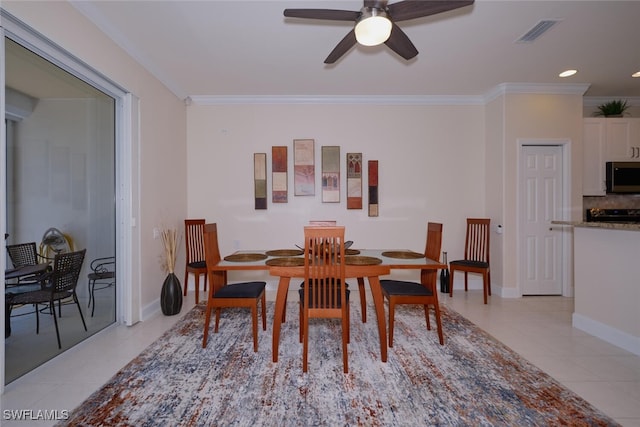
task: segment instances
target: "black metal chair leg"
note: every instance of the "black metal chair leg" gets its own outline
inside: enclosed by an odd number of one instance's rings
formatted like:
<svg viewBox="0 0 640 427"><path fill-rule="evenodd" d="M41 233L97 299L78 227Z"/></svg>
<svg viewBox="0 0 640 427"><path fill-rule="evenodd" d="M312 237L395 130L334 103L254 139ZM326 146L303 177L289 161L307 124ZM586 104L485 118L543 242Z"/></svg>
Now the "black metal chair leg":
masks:
<svg viewBox="0 0 640 427"><path fill-rule="evenodd" d="M37 327L36 329L36 333L39 334L39 312L38 305L34 303L36 315L36 323Z"/></svg>
<svg viewBox="0 0 640 427"><path fill-rule="evenodd" d="M54 307L53 313L55 326L57 338L58 346L59 349L61 349L61 343L58 326L57 317L55 312L55 308Z"/></svg>
<svg viewBox="0 0 640 427"><path fill-rule="evenodd" d="M91 281L88 281L88 285L89 299L87 308L91 306L92 298Z"/></svg>
<svg viewBox="0 0 640 427"><path fill-rule="evenodd" d="M91 317L95 316L94 315L96 303L95 300L95 286L96 282L95 279L92 283L92 289L90 295L90 303L92 304L92 308Z"/></svg>
<svg viewBox="0 0 640 427"><path fill-rule="evenodd" d="M87 328L83 315L79 302L79 301L76 294L74 292L73 297L73 298L78 308L81 318L85 331L87 331Z"/></svg>
<svg viewBox="0 0 640 427"><path fill-rule="evenodd" d="M95 294L94 296L95 288L95 280L93 283L93 289L91 294L90 297L91 301L89 302L93 304L92 306L91 317L94 317L95 307L96 303L95 302Z"/></svg>

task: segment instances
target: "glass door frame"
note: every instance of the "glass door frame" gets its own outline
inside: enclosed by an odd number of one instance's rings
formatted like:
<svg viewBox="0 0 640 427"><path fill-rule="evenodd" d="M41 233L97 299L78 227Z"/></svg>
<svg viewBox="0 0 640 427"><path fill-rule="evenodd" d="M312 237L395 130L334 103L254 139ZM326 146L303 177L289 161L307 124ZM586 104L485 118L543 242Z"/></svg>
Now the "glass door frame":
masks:
<svg viewBox="0 0 640 427"><path fill-rule="evenodd" d="M140 320L140 292L139 249L139 235L136 231L136 220L140 210L138 192L139 101L137 97L58 45L1 8L0 9L0 36L3 40L0 44L0 99L5 100L5 36L115 99L115 117L116 221L115 228L116 232L117 276L118 290L116 304L116 323L130 325ZM5 107L4 102L0 102L0 114L2 121L0 132L0 164L6 164L6 145ZM2 327L4 328L5 303L4 298L4 274L6 258L3 248L0 258L0 270L2 291L0 295L0 306ZM0 199L6 200L6 177L0 173ZM0 211L0 227L3 235L6 231L6 211L3 207ZM5 374L3 362L0 371L0 394L4 392ZM0 346L0 360L4 360L4 336Z"/></svg>

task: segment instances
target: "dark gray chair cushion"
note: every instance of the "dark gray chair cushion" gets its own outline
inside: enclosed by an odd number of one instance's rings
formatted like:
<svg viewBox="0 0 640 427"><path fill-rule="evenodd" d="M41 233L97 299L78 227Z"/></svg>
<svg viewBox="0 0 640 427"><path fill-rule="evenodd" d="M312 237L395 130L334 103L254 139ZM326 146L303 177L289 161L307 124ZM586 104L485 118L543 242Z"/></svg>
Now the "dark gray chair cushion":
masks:
<svg viewBox="0 0 640 427"><path fill-rule="evenodd" d="M454 260L456 261L451 261L450 264L463 266L467 267L484 268L489 268L489 263L481 261L465 260Z"/></svg>
<svg viewBox="0 0 640 427"><path fill-rule="evenodd" d="M224 286L215 293L214 298L257 298L264 290L267 282L259 281L255 281L253 282L246 282L235 284L229 284Z"/></svg>
<svg viewBox="0 0 640 427"><path fill-rule="evenodd" d="M189 267L196 268L206 268L206 261L196 261L188 264Z"/></svg>
<svg viewBox="0 0 640 427"><path fill-rule="evenodd" d="M421 296L431 296L432 292L427 288L418 283L414 282L407 281L389 280L381 280L380 283L383 290L389 295L398 295Z"/></svg>

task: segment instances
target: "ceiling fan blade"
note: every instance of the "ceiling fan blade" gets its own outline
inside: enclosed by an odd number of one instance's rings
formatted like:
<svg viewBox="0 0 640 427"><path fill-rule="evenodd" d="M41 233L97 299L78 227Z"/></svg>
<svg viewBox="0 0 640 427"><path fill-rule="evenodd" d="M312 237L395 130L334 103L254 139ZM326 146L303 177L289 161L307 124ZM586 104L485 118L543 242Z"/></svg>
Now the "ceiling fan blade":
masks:
<svg viewBox="0 0 640 427"><path fill-rule="evenodd" d="M405 59L408 60L414 57L418 54L418 51L408 37L400 28L393 22L391 34L389 38L385 43L392 50Z"/></svg>
<svg viewBox="0 0 640 427"><path fill-rule="evenodd" d="M360 11L333 10L331 9L284 9L284 17L304 18L313 19L347 21L354 21L360 16Z"/></svg>
<svg viewBox="0 0 640 427"><path fill-rule="evenodd" d="M334 63L349 50L354 46L357 42L355 35L355 30L352 29L337 45L324 61L325 64L332 64Z"/></svg>
<svg viewBox="0 0 640 427"><path fill-rule="evenodd" d="M433 15L463 7L473 4L475 0L406 0L388 5L388 12L393 21L396 22L418 18Z"/></svg>

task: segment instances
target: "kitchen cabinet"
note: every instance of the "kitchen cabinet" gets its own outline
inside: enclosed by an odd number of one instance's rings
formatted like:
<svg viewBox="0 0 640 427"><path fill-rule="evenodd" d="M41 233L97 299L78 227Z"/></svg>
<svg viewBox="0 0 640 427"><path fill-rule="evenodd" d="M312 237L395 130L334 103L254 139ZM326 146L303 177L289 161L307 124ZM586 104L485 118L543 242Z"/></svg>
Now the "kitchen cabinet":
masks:
<svg viewBox="0 0 640 427"><path fill-rule="evenodd" d="M609 118L604 120L606 121L606 133L605 156L606 161L619 161L640 160L640 119L634 118Z"/></svg>
<svg viewBox="0 0 640 427"><path fill-rule="evenodd" d="M584 120L583 127L583 195L588 196L604 196L606 193L605 178L605 159L604 154L606 135L606 124L605 119L591 118Z"/></svg>
<svg viewBox="0 0 640 427"><path fill-rule="evenodd" d="M585 118L583 122L583 196L602 196L606 194L605 187L605 163L609 161L640 161L640 118Z"/></svg>

